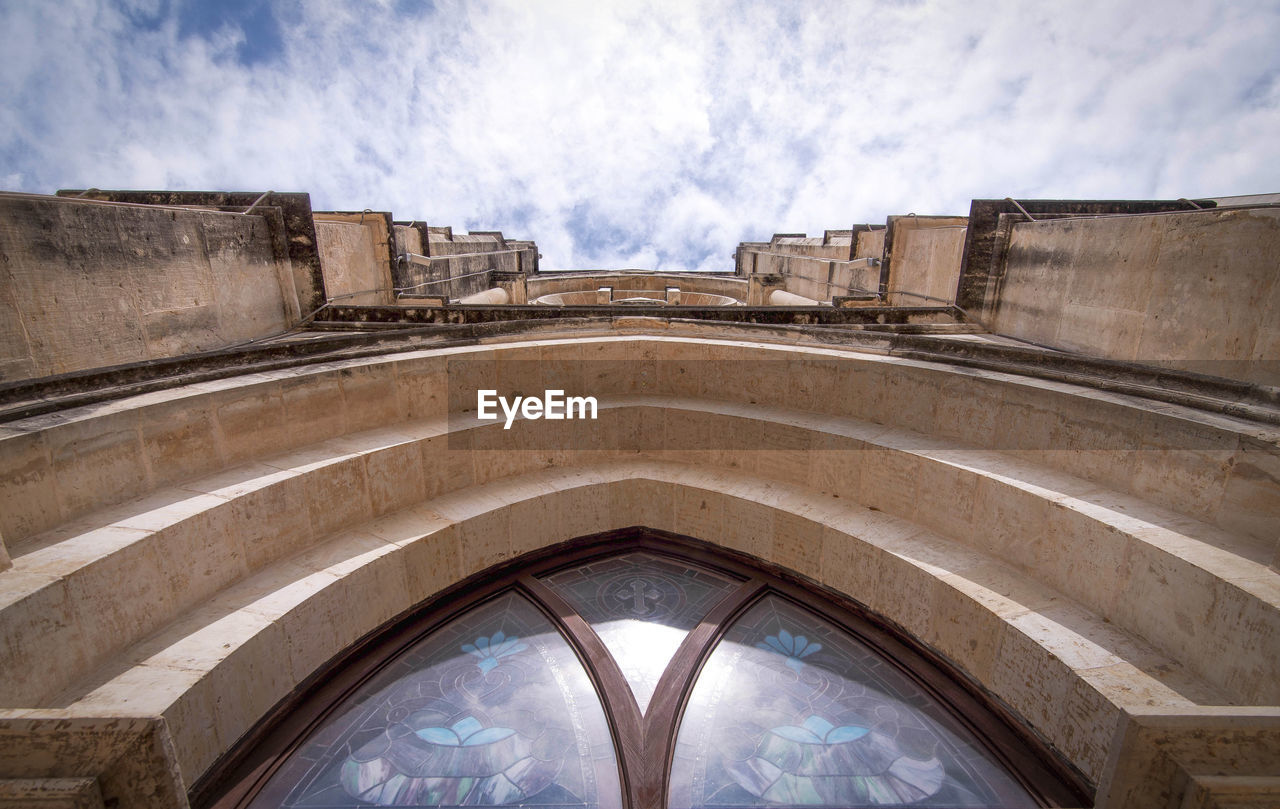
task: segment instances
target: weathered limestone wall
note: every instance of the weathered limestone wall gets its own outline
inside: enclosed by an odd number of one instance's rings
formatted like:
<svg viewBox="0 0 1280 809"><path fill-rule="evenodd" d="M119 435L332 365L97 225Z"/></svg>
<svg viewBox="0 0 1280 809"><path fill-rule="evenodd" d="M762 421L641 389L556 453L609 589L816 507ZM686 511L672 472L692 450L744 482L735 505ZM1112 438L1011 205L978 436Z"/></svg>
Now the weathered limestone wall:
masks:
<svg viewBox="0 0 1280 809"><path fill-rule="evenodd" d="M881 228L857 233L857 243L854 258L874 258L879 259L883 257L885 236L888 230Z"/></svg>
<svg viewBox="0 0 1280 809"><path fill-rule="evenodd" d="M855 290L877 291L879 286L879 269L870 262L862 260L827 259L802 255L794 255L784 252L788 245L771 245L764 251L747 253L746 263L751 274L780 275L786 279L786 291L803 297L825 301L836 295L842 295ZM840 249L847 258L848 249L847 245Z"/></svg>
<svg viewBox="0 0 1280 809"><path fill-rule="evenodd" d="M787 291L801 296L829 302L834 295L842 295L852 291L864 290L873 292L878 289L879 271L872 263L863 261L834 260L827 262L797 259L784 259L782 266L788 277Z"/></svg>
<svg viewBox="0 0 1280 809"><path fill-rule="evenodd" d="M423 234L426 228L425 224L410 226L396 223L394 227L394 232L397 255L405 252L425 255Z"/></svg>
<svg viewBox="0 0 1280 809"><path fill-rule="evenodd" d="M532 240L520 240L506 239L505 243L508 249L517 250L517 266L520 272L529 273L538 273L540 266L540 257L536 243Z"/></svg>
<svg viewBox="0 0 1280 809"><path fill-rule="evenodd" d="M538 266L536 245L529 241L508 241L498 231L455 235L451 228L431 227L427 229L427 242L418 241L418 249L408 251L422 257L402 262L396 269L396 285L411 295L438 295L456 300L478 294L489 288L494 272L534 272Z"/></svg>
<svg viewBox="0 0 1280 809"><path fill-rule="evenodd" d="M773 251L794 255L839 260L849 258L849 242L847 238L833 241L815 238L790 238L784 237L771 242L770 247Z"/></svg>
<svg viewBox="0 0 1280 809"><path fill-rule="evenodd" d="M381 214L315 213L315 228L328 299L349 304L387 305L394 302L391 248L394 236L388 226L389 217Z"/></svg>
<svg viewBox="0 0 1280 809"><path fill-rule="evenodd" d="M435 257L429 260L411 258L402 264L398 271L396 285L405 295L418 296L426 295L457 299L482 292L489 288L493 275L492 265L497 257L486 257L471 256L465 257L442 259Z"/></svg>
<svg viewBox="0 0 1280 809"><path fill-rule="evenodd" d="M1257 208L1022 222L1013 227L1003 278L999 282L993 328L999 332L1056 347L1109 358L1157 364L1267 385L1280 385L1280 208Z"/></svg>
<svg viewBox="0 0 1280 809"><path fill-rule="evenodd" d="M1008 232L1014 224L1026 221L1028 213L1037 220L1124 214L1150 214L1160 212L1180 212L1217 206L1213 200L1038 200L1006 198L1002 200L976 199L971 201L965 252L958 287L957 304L971 313L984 313L989 319L994 302L993 285L1003 268L1003 252L1008 242Z"/></svg>
<svg viewBox="0 0 1280 809"><path fill-rule="evenodd" d="M216 349L286 330L300 318L290 263L263 216L0 193L0 383Z"/></svg>
<svg viewBox="0 0 1280 809"><path fill-rule="evenodd" d="M742 277L754 275L776 275L785 278L785 291L803 298L825 302L835 296L863 292L878 293L880 286L880 270L878 264L885 242L885 230L865 230L866 226L859 226L859 231L826 231L822 238L776 234L770 242L745 242L740 244L735 255L735 275Z"/></svg>
<svg viewBox="0 0 1280 809"><path fill-rule="evenodd" d="M892 305L925 305L941 303L954 303L964 249L967 219L963 217L891 217L886 239L888 245L888 302Z"/></svg>
<svg viewBox="0 0 1280 809"><path fill-rule="evenodd" d="M237 213L249 211L262 215L272 224L273 234L284 242L277 254L286 256L292 266L294 287L297 293L297 308L305 315L324 304L323 275L316 246L313 216L309 194L268 191L157 191L82 189L62 189L57 192L57 197L127 203L137 205L164 206L225 211Z"/></svg>

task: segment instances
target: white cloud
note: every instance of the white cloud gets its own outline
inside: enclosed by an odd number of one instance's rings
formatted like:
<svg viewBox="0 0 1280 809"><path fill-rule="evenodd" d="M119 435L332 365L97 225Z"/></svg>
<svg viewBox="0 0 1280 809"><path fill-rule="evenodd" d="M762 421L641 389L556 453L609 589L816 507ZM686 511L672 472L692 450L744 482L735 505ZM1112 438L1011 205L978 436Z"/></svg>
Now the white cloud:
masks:
<svg viewBox="0 0 1280 809"><path fill-rule="evenodd" d="M46 192L65 186L310 190L317 208L391 209L398 217L491 228L538 240L546 266L643 266L728 268L735 243L781 230L819 231L900 213L964 213L973 197L1175 197L1280 191L1280 4L1273 2L946 3L592 2L466 2L442 0L427 15L397 15L398 3L317 2L277 8L284 48L276 58L247 66L236 59L246 34L223 26L203 37L181 35L174 3L73 0L63 3L10 3L0 13L0 177L19 190Z"/></svg>

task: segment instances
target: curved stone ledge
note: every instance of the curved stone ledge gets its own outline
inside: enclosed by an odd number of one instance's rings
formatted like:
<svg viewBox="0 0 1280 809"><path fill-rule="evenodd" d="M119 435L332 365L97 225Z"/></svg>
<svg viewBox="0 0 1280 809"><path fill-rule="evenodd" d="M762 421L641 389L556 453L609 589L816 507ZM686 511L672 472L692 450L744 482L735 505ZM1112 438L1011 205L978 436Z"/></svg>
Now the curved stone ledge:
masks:
<svg viewBox="0 0 1280 809"><path fill-rule="evenodd" d="M691 535L780 564L861 602L943 653L1021 715L1096 782L1121 715L1128 706L1187 707L1219 695L1155 651L1052 590L1026 579L1015 568L905 521L805 489L736 473L709 475L704 470L670 463L625 462L578 469L552 469L478 485L345 530L230 587L64 693L57 702L86 715L157 714L167 717L186 778L196 777L298 683L357 639L463 577L574 536L638 524Z"/></svg>
<svg viewBox="0 0 1280 809"><path fill-rule="evenodd" d="M0 430L0 528L8 546L108 505L224 468L337 436L416 419L444 416L448 411L448 368L458 389L497 384L502 367L523 364L518 381L534 391L573 376L575 363L602 368L587 392L601 397L643 394L705 398L791 408L898 427L975 446L1017 452L1050 466L1267 543L1280 553L1280 432L1258 423L1061 383L848 350L639 335L525 342L492 348L475 346L406 353L246 375L10 423ZM650 376L607 370L611 364L632 370L648 362L669 372ZM735 374L715 373L716 364L742 362Z"/></svg>
<svg viewBox="0 0 1280 809"><path fill-rule="evenodd" d="M1154 644L1238 701L1265 705L1280 702L1280 639L1276 632L1280 589L1264 561L1267 548L1064 474L988 451L940 447L937 439L857 421L741 404L659 397L630 397L606 403L592 429L625 442L629 430L656 432L676 446L698 446L710 432L751 432L770 450L541 450L527 448L546 432L548 422L518 421L512 430L455 417L452 432L443 420L421 421L347 436L227 471L109 509L22 543L7 578L5 620L0 627L15 674L0 687L6 705L37 705L115 652L251 572L305 548L332 532L445 493L544 468L640 458L695 464L713 475L729 469L839 497L926 527L1019 569L1030 580L1042 582ZM588 435L587 446L611 445Z"/></svg>

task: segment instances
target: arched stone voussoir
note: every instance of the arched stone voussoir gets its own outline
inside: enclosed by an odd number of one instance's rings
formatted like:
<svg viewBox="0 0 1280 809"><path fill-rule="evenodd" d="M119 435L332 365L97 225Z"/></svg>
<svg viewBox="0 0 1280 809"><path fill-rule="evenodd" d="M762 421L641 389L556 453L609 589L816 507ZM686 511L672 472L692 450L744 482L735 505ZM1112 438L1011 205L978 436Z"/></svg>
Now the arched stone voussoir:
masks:
<svg viewBox="0 0 1280 809"><path fill-rule="evenodd" d="M288 693L361 638L449 587L492 566L578 537L636 524L687 535L778 565L849 598L921 640L1017 713L1097 782L1116 724L1129 703L1183 705L1212 690L1142 643L1107 625L1098 616L987 554L957 543L914 523L833 496L745 473L650 461L621 461L586 467L554 468L489 482L422 501L415 506L341 530L321 543L237 582L125 653L62 698L70 710L95 715L145 712L167 718L184 776L190 784Z"/></svg>
<svg viewBox="0 0 1280 809"><path fill-rule="evenodd" d="M1275 431L1247 421L1078 386L1004 373L904 358L858 348L785 345L680 334L628 333L616 333L519 341L506 344L427 349L295 367L190 385L14 422L0 439L0 530L13 556L13 544L105 507L232 466L262 460L324 440L435 418L474 404L452 394L505 384L528 392L579 379L585 393L605 399L635 395L684 397L799 410L836 418L857 419L990 449L1022 452L1045 465L1143 499L1274 546L1280 456Z"/></svg>
<svg viewBox="0 0 1280 809"><path fill-rule="evenodd" d="M675 444L694 446L712 431L753 432L769 449L730 449L542 451L530 448L547 422L518 421L509 434L501 425L427 420L340 437L153 493L34 538L5 575L10 588L1 632L16 675L0 684L8 706L40 706L134 644L199 606L223 589L340 532L431 499L452 522L468 524L449 581L546 544L612 526L643 524L709 539L824 581L822 541L808 539L814 522L803 516L824 503L859 504L966 544L985 558L997 558L1159 647L1220 688L1207 700L1264 703L1277 687L1275 614L1280 598L1268 597L1264 567L1211 543L1221 531L1026 461L936 440L922 444L920 435L857 420L710 400L645 396L603 406L600 425L654 426ZM667 488L639 512L629 496L590 497L566 510L556 504L567 480L582 484L610 465L674 462L718 488L744 477L764 484L731 506L691 500L689 490ZM759 508L785 491L800 492L781 513ZM526 491L504 508L493 492ZM845 590L863 602L873 590ZM903 621L913 632L928 627ZM419 587L417 599L435 591Z"/></svg>

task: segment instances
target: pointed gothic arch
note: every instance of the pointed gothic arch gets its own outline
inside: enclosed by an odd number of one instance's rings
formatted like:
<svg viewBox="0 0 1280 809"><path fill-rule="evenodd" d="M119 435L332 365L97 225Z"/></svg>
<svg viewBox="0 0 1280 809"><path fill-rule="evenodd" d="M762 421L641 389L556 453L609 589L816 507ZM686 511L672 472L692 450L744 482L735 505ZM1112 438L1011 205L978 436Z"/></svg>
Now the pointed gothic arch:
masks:
<svg viewBox="0 0 1280 809"><path fill-rule="evenodd" d="M332 806L360 806L549 804L619 809L797 806L1068 806L1086 803L1084 782L1001 706L906 633L847 598L777 567L692 538L636 526L572 540L473 575L346 650L287 698L223 759L193 791L194 805L213 809ZM562 759L591 748L594 758L576 765L588 774L564 784L531 766L513 766L538 741L557 733L577 736L558 750ZM663 654L619 655L635 628L607 626L621 611L645 615L668 635ZM493 697L492 713L476 720L474 695L463 695L453 710L442 708L453 682L502 682L505 689L520 657L521 687ZM521 775L513 779L441 777L438 765L471 766L477 753L491 771L497 756ZM418 752L436 756L416 779L386 747L398 732ZM503 703L557 690L566 693L569 705L549 704L532 721L529 706ZM708 711L708 689L722 697L727 681L748 670L753 683ZM729 765L710 739L744 738ZM852 762L882 768L880 772L831 772ZM572 725L549 730L548 717L562 710ZM639 590L626 566L648 566ZM792 706L780 712L764 705L766 695ZM428 679L436 690L425 700L419 681ZM532 726L494 720L520 714ZM785 629L798 618L808 636ZM548 663L557 673L543 677L534 670ZM617 589L632 597L604 603Z"/></svg>

